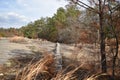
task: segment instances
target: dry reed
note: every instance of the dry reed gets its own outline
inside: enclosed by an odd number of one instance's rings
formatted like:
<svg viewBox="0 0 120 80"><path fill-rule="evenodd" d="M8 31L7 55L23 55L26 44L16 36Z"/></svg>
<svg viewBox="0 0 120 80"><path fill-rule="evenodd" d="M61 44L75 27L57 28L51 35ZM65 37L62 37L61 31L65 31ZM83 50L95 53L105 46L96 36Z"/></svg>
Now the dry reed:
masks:
<svg viewBox="0 0 120 80"><path fill-rule="evenodd" d="M32 64L31 63L26 66L23 70L23 71L19 73L16 77L16 80L50 80L54 74L55 73L54 70L55 72L54 61L53 55L49 54L50 55L47 55L42 59L37 62L36 62Z"/></svg>
<svg viewBox="0 0 120 80"><path fill-rule="evenodd" d="M66 68L61 71L56 72L56 69L54 61L54 56L51 54L47 54L44 58L34 63L31 61L31 63L30 63L20 72L19 73L16 77L16 80L82 80L88 76L89 75L88 72L90 72L86 69L81 68L81 66L77 66L73 65L67 66L67 68Z"/></svg>
<svg viewBox="0 0 120 80"><path fill-rule="evenodd" d="M55 78L52 79L55 80L82 80L89 75L88 72L88 70L86 69L82 69L81 66L77 67L73 65L71 65L69 66L62 71L57 74Z"/></svg>

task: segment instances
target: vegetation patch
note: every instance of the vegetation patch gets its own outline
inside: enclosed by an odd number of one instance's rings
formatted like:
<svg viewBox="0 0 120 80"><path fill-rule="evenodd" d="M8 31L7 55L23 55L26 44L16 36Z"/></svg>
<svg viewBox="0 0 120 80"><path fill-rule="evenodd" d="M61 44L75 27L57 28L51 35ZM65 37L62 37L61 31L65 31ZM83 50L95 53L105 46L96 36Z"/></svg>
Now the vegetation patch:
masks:
<svg viewBox="0 0 120 80"><path fill-rule="evenodd" d="M23 37L19 36L15 36L11 38L10 37L10 42L19 43L26 43L28 41Z"/></svg>

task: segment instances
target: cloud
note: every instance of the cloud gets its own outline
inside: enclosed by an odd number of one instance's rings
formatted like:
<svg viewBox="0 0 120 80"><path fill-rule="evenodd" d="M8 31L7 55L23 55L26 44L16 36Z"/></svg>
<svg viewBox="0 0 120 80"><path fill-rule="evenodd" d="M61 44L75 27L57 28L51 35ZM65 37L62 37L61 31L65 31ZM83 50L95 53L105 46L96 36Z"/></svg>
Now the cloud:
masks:
<svg viewBox="0 0 120 80"><path fill-rule="evenodd" d="M9 27L19 27L26 24L27 22L28 24L28 18L23 15L18 14L18 13L13 12L9 12L5 14L0 14L0 27L3 27L7 25L8 26L9 24Z"/></svg>
<svg viewBox="0 0 120 80"><path fill-rule="evenodd" d="M26 2L26 0L16 0L16 2L20 5L24 6L25 7L29 6L28 5Z"/></svg>
<svg viewBox="0 0 120 80"><path fill-rule="evenodd" d="M53 15L57 10L59 7L62 7L66 5L68 3L64 0L60 0L62 1L56 0L43 0L45 1L37 0L17 0L17 2L20 6L24 8L24 10L30 13L32 13L31 16L36 17L40 18L39 17L53 16Z"/></svg>
<svg viewBox="0 0 120 80"><path fill-rule="evenodd" d="M8 15L7 16L10 22L11 19L18 20L20 22L27 22L27 18L23 15L18 14L14 12L10 12L6 14Z"/></svg>
<svg viewBox="0 0 120 80"><path fill-rule="evenodd" d="M50 17L54 15L59 7L61 7L66 6L64 5L68 3L64 1L66 0L43 0L45 1L39 0L9 0L3 1L5 0L0 0L1 5L0 6L0 27L4 26L9 27L14 26L12 27L16 26L20 26L25 25L29 22L39 19L41 17Z"/></svg>

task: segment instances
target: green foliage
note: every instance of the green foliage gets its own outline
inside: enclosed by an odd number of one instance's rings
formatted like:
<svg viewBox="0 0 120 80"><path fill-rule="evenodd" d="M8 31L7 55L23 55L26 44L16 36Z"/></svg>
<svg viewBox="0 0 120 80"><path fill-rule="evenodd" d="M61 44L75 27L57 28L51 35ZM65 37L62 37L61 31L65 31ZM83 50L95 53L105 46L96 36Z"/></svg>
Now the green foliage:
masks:
<svg viewBox="0 0 120 80"><path fill-rule="evenodd" d="M23 33L24 36L30 38L41 38L46 39L52 41L58 41L60 36L59 37L59 33L63 30L61 29L67 29L65 28L70 26L68 26L69 18L71 21L73 17L74 21L76 18L77 20L80 12L76 7L77 6L68 6L70 7L66 7L66 9L62 8L62 7L58 9L56 15L55 13L53 17L40 18L40 19L30 23L29 24L25 26L20 29L21 33ZM67 34L66 32L62 34ZM72 33L71 31L70 33Z"/></svg>
<svg viewBox="0 0 120 80"><path fill-rule="evenodd" d="M85 31L85 30L81 30L80 32L80 29L86 29L86 31L90 34L92 34L91 37L91 38L90 42L92 40L97 40L99 25L96 24L99 24L99 16L94 12L92 12L86 9L87 10L80 10L76 4L74 5L69 4L64 8L60 7L54 15L55 16L49 17L43 18L43 17L33 22L28 23L27 25L22 27L19 29L10 28L8 29L0 29L0 36L4 36L7 37L17 35L19 35L30 38L41 38L46 39L52 41L58 41L66 43L79 42L78 40L84 37L85 36L81 36L81 33ZM111 29L108 24L109 23L104 23L105 27L104 26L105 36L108 37L112 37L114 36L110 35L114 33L111 33ZM105 13L104 16L106 20L105 22L110 20L109 15L108 13ZM96 6L93 7L97 10L98 10L98 7ZM117 16L120 14L118 13L117 13L113 16ZM118 19L112 18L115 20L117 20ZM120 30L120 29L116 29L118 30ZM117 21L113 21L115 22ZM118 23L117 25L119 25Z"/></svg>
<svg viewBox="0 0 120 80"><path fill-rule="evenodd" d="M57 12L53 17L55 26L60 29L60 28L64 28L64 27L66 23L66 18L67 20L66 15L65 9L61 8L60 7L57 11Z"/></svg>
<svg viewBox="0 0 120 80"><path fill-rule="evenodd" d="M41 26L40 30L38 34L39 39L40 38L42 38L52 41L56 41L57 40L56 36L57 32L55 25L55 23L53 18L46 18L46 20L44 26Z"/></svg>
<svg viewBox="0 0 120 80"><path fill-rule="evenodd" d="M78 8L77 9L76 5L68 5L67 8L66 12L66 16L69 18L70 17L75 20L76 18L77 20L80 15L80 12Z"/></svg>

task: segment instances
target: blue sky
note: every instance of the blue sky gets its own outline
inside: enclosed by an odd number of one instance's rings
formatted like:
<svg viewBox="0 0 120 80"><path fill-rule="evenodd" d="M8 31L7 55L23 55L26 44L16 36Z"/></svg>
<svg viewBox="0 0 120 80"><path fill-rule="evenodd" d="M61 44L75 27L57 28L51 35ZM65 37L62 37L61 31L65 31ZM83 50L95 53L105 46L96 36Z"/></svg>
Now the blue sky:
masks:
<svg viewBox="0 0 120 80"><path fill-rule="evenodd" d="M45 17L49 16L50 17L54 15L59 7L63 7L68 3L64 1L66 0L0 0L0 27L6 28L11 27L16 27L18 28L25 25L30 22L41 18L41 17Z"/></svg>

